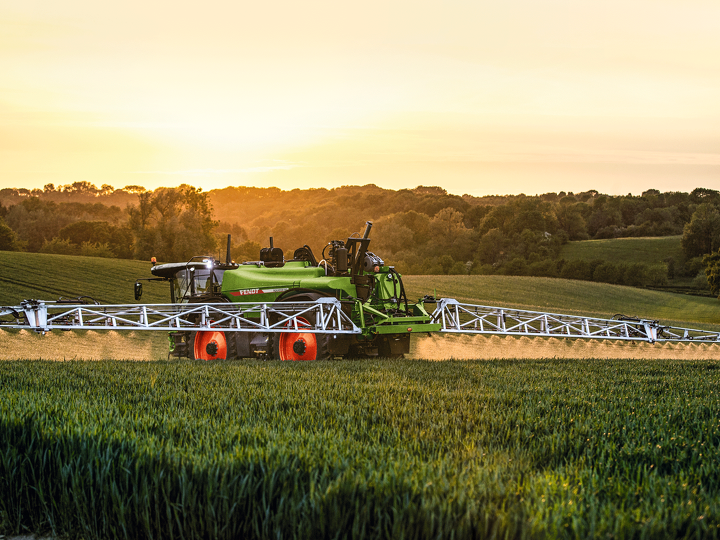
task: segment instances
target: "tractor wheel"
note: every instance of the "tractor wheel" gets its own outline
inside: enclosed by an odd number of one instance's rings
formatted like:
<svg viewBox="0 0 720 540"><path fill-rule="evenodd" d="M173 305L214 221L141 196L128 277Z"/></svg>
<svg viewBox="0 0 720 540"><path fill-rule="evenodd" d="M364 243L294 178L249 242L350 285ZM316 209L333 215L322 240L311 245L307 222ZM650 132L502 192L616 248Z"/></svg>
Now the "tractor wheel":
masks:
<svg viewBox="0 0 720 540"><path fill-rule="evenodd" d="M188 341L188 358L192 360L196 359L205 361L223 359L236 359L237 355L236 340L238 336L236 332L230 332L226 333L219 330L212 330L210 331L203 331L193 332ZM214 341L217 347L217 352L213 354L215 347L210 344ZM222 355L220 351L224 351Z"/></svg>
<svg viewBox="0 0 720 540"><path fill-rule="evenodd" d="M207 330L201 331L193 332L188 343L188 352L191 359L206 360L204 361L231 359L236 358L237 354L236 340L238 336L233 332L226 333L220 330ZM204 300L214 302L230 302L225 298L220 296Z"/></svg>
<svg viewBox="0 0 720 540"><path fill-rule="evenodd" d="M197 331L193 337L193 355L195 359L208 361L228 358L228 344L226 340L224 332L217 330L208 330L206 331Z"/></svg>
<svg viewBox="0 0 720 540"><path fill-rule="evenodd" d="M328 347L329 335L300 331L288 333L279 333L273 336L273 346L274 358L285 361L325 360L329 358ZM282 301L311 301L323 296L315 293L301 294L282 299ZM307 314L307 316L298 318L298 327L306 326L310 328L315 326L315 314Z"/></svg>

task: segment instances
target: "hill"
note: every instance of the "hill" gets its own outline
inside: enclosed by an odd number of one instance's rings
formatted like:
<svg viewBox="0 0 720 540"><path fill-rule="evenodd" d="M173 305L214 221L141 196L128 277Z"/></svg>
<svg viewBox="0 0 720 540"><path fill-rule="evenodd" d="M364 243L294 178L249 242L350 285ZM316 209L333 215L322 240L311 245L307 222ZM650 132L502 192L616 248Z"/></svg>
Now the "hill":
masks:
<svg viewBox="0 0 720 540"><path fill-rule="evenodd" d="M720 324L720 303L712 298L697 297L607 284L549 278L510 276L404 276L409 298L418 298L427 294L436 294L442 297L453 297L465 302L513 307L535 310L611 316L617 313L667 320ZM0 282L4 285L0 291L0 305L13 305L30 298L54 300L61 296L68 297L89 296L103 303L135 303L133 296L133 284L137 278L151 277L149 263L141 261L34 253L0 252ZM168 284L151 282L144 285L143 303L165 303L169 301ZM637 239L645 242L659 240L661 244L667 239ZM625 239L611 241L622 243Z"/></svg>
<svg viewBox="0 0 720 540"><path fill-rule="evenodd" d="M0 251L0 305L15 305L25 299L56 300L59 296L70 298L81 296L89 296L103 303L134 303L133 288L136 279L151 277L149 263L143 261L49 254ZM143 303L169 303L168 283L150 283L144 286Z"/></svg>
<svg viewBox="0 0 720 540"><path fill-rule="evenodd" d="M453 297L465 302L553 312L594 315L608 317L618 313L668 321L720 324L720 303L715 299L599 283L547 278L512 276L404 276L408 297L415 299L431 293L441 297ZM135 279L151 276L149 263L141 261L32 253L0 252L0 305L14 305L28 298L54 300L61 296L68 297L89 296L103 303L135 303L132 292ZM166 283L145 283L142 303L165 303L170 301Z"/></svg>
<svg viewBox="0 0 720 540"><path fill-rule="evenodd" d="M436 294L440 297L453 297L463 302L512 307L523 309L561 313L594 315L608 318L618 313L685 325L689 323L710 324L720 324L720 302L713 298L694 296L599 283L551 278L508 276L444 276L405 276L404 281L409 298L415 299L427 294Z"/></svg>

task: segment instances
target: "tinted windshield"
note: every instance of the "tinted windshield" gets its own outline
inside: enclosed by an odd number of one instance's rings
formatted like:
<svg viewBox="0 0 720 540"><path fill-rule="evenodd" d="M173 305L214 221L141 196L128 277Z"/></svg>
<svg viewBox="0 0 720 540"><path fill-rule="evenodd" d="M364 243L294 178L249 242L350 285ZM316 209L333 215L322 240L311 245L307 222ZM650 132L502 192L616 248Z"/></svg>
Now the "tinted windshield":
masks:
<svg viewBox="0 0 720 540"><path fill-rule="evenodd" d="M212 283L221 284L224 270L212 270L204 268L191 268L193 267L176 272L173 282L173 294L175 302L179 302L186 303L191 296L212 292Z"/></svg>

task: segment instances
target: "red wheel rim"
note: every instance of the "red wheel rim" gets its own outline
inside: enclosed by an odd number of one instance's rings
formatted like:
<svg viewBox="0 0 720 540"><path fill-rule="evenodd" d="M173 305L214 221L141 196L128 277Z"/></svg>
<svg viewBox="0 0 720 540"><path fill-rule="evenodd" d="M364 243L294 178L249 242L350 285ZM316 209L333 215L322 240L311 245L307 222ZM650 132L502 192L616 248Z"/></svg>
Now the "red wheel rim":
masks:
<svg viewBox="0 0 720 540"><path fill-rule="evenodd" d="M279 347L278 347L280 359L284 361L300 361L315 360L317 357L317 339L316 334L307 332L281 333L279 339ZM310 327L310 323L302 317L297 317L298 327ZM288 322L288 327L292 324Z"/></svg>
<svg viewBox="0 0 720 540"><path fill-rule="evenodd" d="M200 331L196 333L194 344L194 358L207 361L211 360L226 359L227 355L227 343L223 331L209 330L211 331Z"/></svg>

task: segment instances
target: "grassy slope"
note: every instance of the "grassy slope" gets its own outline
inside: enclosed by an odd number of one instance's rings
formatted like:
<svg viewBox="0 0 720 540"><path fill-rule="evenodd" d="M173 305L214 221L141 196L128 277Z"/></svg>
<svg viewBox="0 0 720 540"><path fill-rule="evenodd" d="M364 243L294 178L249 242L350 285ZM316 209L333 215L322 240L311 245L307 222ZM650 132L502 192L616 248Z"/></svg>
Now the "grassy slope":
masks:
<svg viewBox="0 0 720 540"><path fill-rule="evenodd" d="M720 324L720 303L717 299L648 290L591 282L545 278L505 276L405 276L404 280L409 298L414 299L426 294L433 294L436 289L438 297L454 297L461 301L486 305L495 305L542 311L548 311L573 314L584 314L608 317L620 313L671 322L686 322Z"/></svg>
<svg viewBox="0 0 720 540"><path fill-rule="evenodd" d="M59 296L76 297L82 295L90 296L104 303L134 303L133 286L136 278L152 277L148 262L116 259L31 253L23 253L0 251L0 282L3 286L0 290L0 305L13 305L25 299L56 300ZM144 283L143 303L169 303L169 292L167 283Z"/></svg>
<svg viewBox="0 0 720 540"><path fill-rule="evenodd" d="M720 303L715 299L682 295L597 283L545 278L502 276L404 276L409 298L414 299L427 294L456 298L461 301L545 311L594 314L600 316L611 316L618 313L665 320L720 324ZM134 303L131 289L136 278L151 276L147 262L29 253L0 252L0 280L5 286L0 289L0 305L11 305L28 298L53 300L60 296L88 295L107 303ZM145 283L142 303L161 303L170 301L166 283Z"/></svg>
<svg viewBox="0 0 720 540"><path fill-rule="evenodd" d="M656 264L662 264L664 259L672 257L677 261L682 261L681 236L672 236L668 237L626 238L570 242L563 247L560 257L570 260L586 260L599 259L617 262Z"/></svg>
<svg viewBox="0 0 720 540"><path fill-rule="evenodd" d="M137 277L151 277L148 262L75 256L0 251L0 305L15 305L25 299L57 300L60 296L73 298L84 294L104 303L134 303L133 285ZM163 332L54 332L45 336L25 331L0 331L0 359L9 359L23 356L35 358L120 359L158 359L167 357L167 335ZM143 303L169 303L168 283L143 282L144 286Z"/></svg>

